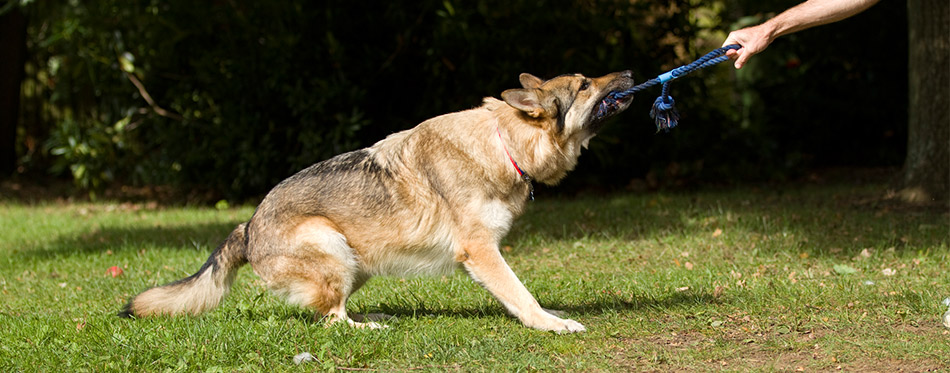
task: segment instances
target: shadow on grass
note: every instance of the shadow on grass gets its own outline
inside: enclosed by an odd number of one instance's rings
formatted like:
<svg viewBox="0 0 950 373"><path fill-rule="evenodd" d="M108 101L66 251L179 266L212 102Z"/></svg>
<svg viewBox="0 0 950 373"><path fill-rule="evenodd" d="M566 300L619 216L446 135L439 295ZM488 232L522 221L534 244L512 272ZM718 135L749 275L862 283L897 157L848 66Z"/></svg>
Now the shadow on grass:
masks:
<svg viewBox="0 0 950 373"><path fill-rule="evenodd" d="M36 243L32 245L21 245L10 250L12 256L21 258L45 260L66 256L79 256L100 255L108 252L119 254L151 249L174 249L204 251L209 253L228 237L226 236L241 222L235 221L173 226L133 227L105 227L78 234L61 236L48 243Z"/></svg>
<svg viewBox="0 0 950 373"><path fill-rule="evenodd" d="M586 302L571 304L541 304L545 309L563 312L562 318L572 318L582 316L597 316L622 312L632 312L648 310L659 310L676 309L699 304L723 304L722 299L705 292L695 293L673 293L663 297L635 296L631 297L607 296ZM358 312L348 307L349 315L385 314L394 318L415 320L427 318L460 318L483 319L506 317L512 317L501 305L496 302L484 307L434 307L424 304L414 306L383 304L366 307ZM295 319L305 323L318 321L322 318L314 318L315 312L305 308L286 305L272 306L265 308L228 309L228 304L222 306L227 319L242 319L258 321L270 318L285 319Z"/></svg>
<svg viewBox="0 0 950 373"><path fill-rule="evenodd" d="M771 254L808 252L811 256L828 257L853 257L866 248L893 249L897 252L915 252L922 249L946 247L950 241L950 209L938 204L910 205L882 196L883 187L844 183L832 185L791 185L775 188L741 188L684 193L626 194L531 204L523 216L517 220L504 241L521 246L507 255L526 255L540 249L539 244L570 244L582 240L687 242L701 246L724 246L745 250L751 247L757 252Z"/></svg>
<svg viewBox="0 0 950 373"><path fill-rule="evenodd" d="M541 200L531 203L524 215L516 220L504 241L521 246L505 256L527 255L542 249L541 244L570 244L579 240L597 239L623 241L657 241L698 237L702 240L684 241L699 245L727 245L731 250L755 247L755 251L769 253L790 252L795 255L807 251L813 256L853 257L866 248L893 248L897 251L908 251L947 246L950 229L947 210L942 208L912 208L897 206L880 198L876 188L843 184L831 186L789 186L769 189L749 188L703 191L686 194L623 194L575 199ZM106 227L83 233L59 237L50 242L30 243L11 248L14 256L43 259L66 255L88 255L111 251L115 253L146 248L204 250L209 252L221 242L239 221L146 227ZM720 239L712 235L715 230L722 230Z"/></svg>

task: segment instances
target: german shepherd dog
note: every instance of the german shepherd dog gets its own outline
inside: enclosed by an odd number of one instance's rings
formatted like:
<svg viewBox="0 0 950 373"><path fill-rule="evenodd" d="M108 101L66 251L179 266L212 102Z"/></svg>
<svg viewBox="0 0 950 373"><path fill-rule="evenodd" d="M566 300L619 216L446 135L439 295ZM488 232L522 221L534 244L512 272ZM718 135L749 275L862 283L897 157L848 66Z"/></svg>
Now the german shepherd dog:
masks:
<svg viewBox="0 0 950 373"><path fill-rule="evenodd" d="M503 91L501 100L489 97L478 107L429 119L411 129L395 133L367 148L346 153L313 165L282 181L266 195L248 222L239 224L195 274L167 285L151 288L132 298L119 315L141 317L156 315L198 314L216 307L229 290L238 269L247 262L272 291L285 297L288 302L316 310L317 318L326 317L329 323L343 321L355 327L384 327L357 316L347 316L346 299L374 275L449 274L460 266L527 327L556 332L583 332L586 327L573 320L560 318L561 312L543 309L510 268L499 251L499 243L532 194L532 180L550 185L558 183L576 164L581 151L607 118L629 107L631 97L604 111L600 102L611 92L633 87L632 72L623 71L592 79L579 74L563 75L546 81L527 73L519 75L522 88Z"/></svg>

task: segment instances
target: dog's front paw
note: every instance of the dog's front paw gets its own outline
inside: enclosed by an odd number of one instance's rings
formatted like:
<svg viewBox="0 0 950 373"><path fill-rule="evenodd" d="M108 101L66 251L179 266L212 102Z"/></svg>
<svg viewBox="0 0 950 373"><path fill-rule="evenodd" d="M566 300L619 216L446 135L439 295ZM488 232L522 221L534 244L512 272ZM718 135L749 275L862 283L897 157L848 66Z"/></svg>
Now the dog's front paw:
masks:
<svg viewBox="0 0 950 373"><path fill-rule="evenodd" d="M582 324L570 319L562 319L551 315L545 312L542 316L537 318L532 321L524 321L525 325L537 329L547 331L553 331L559 334L568 333L573 333L586 331L586 328Z"/></svg>
<svg viewBox="0 0 950 373"><path fill-rule="evenodd" d="M560 330L555 331L560 334L565 333L572 333L583 332L587 329L580 323L570 319L560 319L563 323L564 328Z"/></svg>

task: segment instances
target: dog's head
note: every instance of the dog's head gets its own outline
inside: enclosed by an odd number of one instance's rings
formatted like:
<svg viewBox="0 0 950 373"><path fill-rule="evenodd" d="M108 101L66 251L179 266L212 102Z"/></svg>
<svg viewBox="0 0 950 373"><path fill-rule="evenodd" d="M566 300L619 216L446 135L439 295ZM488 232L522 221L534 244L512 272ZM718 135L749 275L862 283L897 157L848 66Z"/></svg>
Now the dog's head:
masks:
<svg viewBox="0 0 950 373"><path fill-rule="evenodd" d="M582 147L586 147L590 139L594 137L606 119L626 109L632 101L633 95L601 108L601 103L611 92L627 90L635 85L630 71L623 71L596 78L589 78L579 74L563 75L546 81L527 73L520 74L520 80L523 88L506 90L502 93L502 97L507 104L518 110L522 121L532 124L540 132L530 131L541 136L544 140L532 147L532 152L528 154L534 161L536 179L547 184L557 183L569 171L575 166ZM537 146L541 143L549 145Z"/></svg>
<svg viewBox="0 0 950 373"><path fill-rule="evenodd" d="M614 73L596 78L589 78L580 74L562 75L546 81L527 73L522 73L519 78L523 88L506 90L502 94L502 98L511 106L522 111L526 115L532 118L540 119L539 124L553 123L550 129L560 142L578 139L586 147L587 141L596 134L606 119L626 109L634 96L629 96L597 115L601 103L610 92L622 91L633 87L634 83L630 70Z"/></svg>

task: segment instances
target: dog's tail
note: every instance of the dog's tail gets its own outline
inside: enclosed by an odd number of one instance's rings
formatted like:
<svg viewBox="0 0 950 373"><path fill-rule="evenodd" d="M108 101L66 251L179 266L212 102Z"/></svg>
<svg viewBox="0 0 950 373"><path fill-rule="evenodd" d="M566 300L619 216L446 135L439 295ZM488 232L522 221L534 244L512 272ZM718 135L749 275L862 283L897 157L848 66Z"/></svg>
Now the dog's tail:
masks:
<svg viewBox="0 0 950 373"><path fill-rule="evenodd" d="M163 286L151 288L133 297L118 315L122 317L145 317L155 315L172 315L187 314L196 315L216 307L229 290L239 268L247 263L246 252L247 245L246 232L246 223L242 223L235 228L225 241L210 256L198 272L188 277Z"/></svg>

